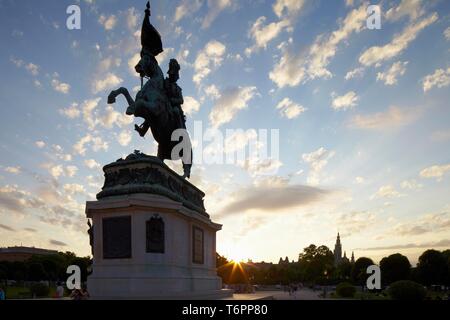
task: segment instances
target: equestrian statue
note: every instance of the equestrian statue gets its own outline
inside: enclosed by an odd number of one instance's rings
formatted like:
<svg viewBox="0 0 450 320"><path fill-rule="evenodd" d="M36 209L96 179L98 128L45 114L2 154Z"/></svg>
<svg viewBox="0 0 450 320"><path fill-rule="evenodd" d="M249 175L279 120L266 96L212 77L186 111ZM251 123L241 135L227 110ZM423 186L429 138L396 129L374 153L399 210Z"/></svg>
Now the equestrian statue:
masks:
<svg viewBox="0 0 450 320"><path fill-rule="evenodd" d="M141 41L142 49L140 53L141 58L134 70L141 76L141 88L133 99L126 88L122 87L111 92L108 97L108 104L116 103L116 97L122 94L126 99L128 104L126 115L143 118L144 122L140 125L135 125L135 129L143 138L149 129L158 144L158 150L157 157L163 161L167 159L172 160L183 159L183 178L189 178L192 164L192 155L191 144L186 129L186 119L182 109L183 100L182 89L176 84L179 77L180 66L176 59L171 59L169 63L168 77L164 78L163 73L155 57L164 51L160 34L150 22L150 4L147 2L141 33ZM178 152L172 152L181 141L189 147L188 154L184 157L185 148ZM184 130L185 134L176 139L172 137L175 130ZM144 85L144 79L148 79Z"/></svg>

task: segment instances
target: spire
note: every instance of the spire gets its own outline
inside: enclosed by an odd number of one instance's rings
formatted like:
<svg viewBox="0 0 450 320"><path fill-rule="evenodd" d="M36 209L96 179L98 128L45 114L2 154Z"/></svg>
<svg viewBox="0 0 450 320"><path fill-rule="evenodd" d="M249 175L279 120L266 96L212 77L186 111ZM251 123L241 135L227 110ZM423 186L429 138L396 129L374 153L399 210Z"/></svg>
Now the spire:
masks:
<svg viewBox="0 0 450 320"><path fill-rule="evenodd" d="M355 261L354 257L354 253L352 250L351 262L354 263Z"/></svg>

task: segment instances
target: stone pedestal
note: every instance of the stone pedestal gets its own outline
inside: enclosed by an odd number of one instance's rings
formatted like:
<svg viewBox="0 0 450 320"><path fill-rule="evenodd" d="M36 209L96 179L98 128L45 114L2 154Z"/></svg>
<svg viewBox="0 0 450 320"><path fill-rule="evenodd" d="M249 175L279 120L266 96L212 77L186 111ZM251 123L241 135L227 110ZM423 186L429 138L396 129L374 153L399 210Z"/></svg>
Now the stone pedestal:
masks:
<svg viewBox="0 0 450 320"><path fill-rule="evenodd" d="M136 153L104 167L105 185L97 196L97 201L86 202L86 215L93 220L93 272L88 278L88 291L93 299L215 299L231 295L231 291L222 289L221 280L216 273L216 233L222 226L212 222L203 205L204 193L187 181L180 177L157 158Z"/></svg>

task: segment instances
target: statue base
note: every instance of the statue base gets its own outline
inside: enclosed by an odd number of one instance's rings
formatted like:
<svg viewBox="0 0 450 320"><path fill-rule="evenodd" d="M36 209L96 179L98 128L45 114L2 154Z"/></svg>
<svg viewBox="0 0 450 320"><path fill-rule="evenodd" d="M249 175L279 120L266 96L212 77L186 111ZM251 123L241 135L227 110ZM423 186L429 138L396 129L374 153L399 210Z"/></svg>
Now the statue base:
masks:
<svg viewBox="0 0 450 320"><path fill-rule="evenodd" d="M205 210L203 204L204 193L178 175L157 158L136 153L104 167L105 184L96 201L87 201L86 206L86 215L93 220L93 272L88 278L88 290L92 299L217 299L232 295L232 291L222 289L221 279L216 272L216 233L222 226L212 222Z"/></svg>

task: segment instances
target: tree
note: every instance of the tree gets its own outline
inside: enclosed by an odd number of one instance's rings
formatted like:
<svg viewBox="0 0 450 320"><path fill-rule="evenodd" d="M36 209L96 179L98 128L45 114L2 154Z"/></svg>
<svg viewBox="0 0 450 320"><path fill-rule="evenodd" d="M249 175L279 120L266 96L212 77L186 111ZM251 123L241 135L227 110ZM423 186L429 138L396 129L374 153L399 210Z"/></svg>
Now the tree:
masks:
<svg viewBox="0 0 450 320"><path fill-rule="evenodd" d="M415 282L408 280L403 280L392 283L388 290L389 296L394 300L418 301L424 300L426 296L426 291L423 286Z"/></svg>
<svg viewBox="0 0 450 320"><path fill-rule="evenodd" d="M47 275L43 266L41 263L34 262L30 264L29 269L28 279L32 281L38 281L45 280L47 279Z"/></svg>
<svg viewBox="0 0 450 320"><path fill-rule="evenodd" d="M447 262L447 279L446 284L449 285L450 285L450 249L448 249L442 252Z"/></svg>
<svg viewBox="0 0 450 320"><path fill-rule="evenodd" d="M387 285L399 280L408 280L410 277L411 269L411 265L407 257L400 254L401 253L396 253L382 259L380 262L381 275L382 275L381 279L384 284Z"/></svg>
<svg viewBox="0 0 450 320"><path fill-rule="evenodd" d="M443 284L446 282L448 273L448 267L446 259L444 254L436 250L431 249L426 251L419 257L419 261L417 267L419 278L424 285Z"/></svg>
<svg viewBox="0 0 450 320"><path fill-rule="evenodd" d="M352 270L352 264L348 261L343 261L337 266L336 270L335 275L337 279L341 280L345 280L350 279Z"/></svg>
<svg viewBox="0 0 450 320"><path fill-rule="evenodd" d="M370 258L364 257L359 257L361 258L357 259L352 269L352 280L357 284L361 285L365 285L367 279L369 275L366 273L367 269L370 265L374 265L374 263Z"/></svg>
<svg viewBox="0 0 450 320"><path fill-rule="evenodd" d="M303 252L299 256L299 264L302 271L304 280L314 283L319 282L325 282L330 277L334 270L334 255L328 247L322 245L322 246L317 247L312 244L305 248Z"/></svg>

